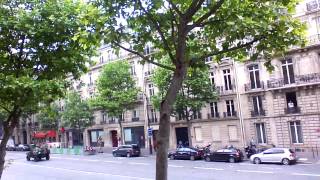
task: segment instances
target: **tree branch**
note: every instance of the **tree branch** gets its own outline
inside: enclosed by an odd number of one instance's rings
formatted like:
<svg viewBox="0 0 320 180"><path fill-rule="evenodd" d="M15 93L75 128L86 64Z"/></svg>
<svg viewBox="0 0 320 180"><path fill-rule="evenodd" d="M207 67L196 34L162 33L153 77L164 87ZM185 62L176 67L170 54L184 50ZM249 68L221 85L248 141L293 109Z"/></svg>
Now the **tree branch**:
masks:
<svg viewBox="0 0 320 180"><path fill-rule="evenodd" d="M217 12L220 7L221 7L225 0L218 0L220 1L216 2L216 4L211 7L209 11L202 16L192 25L188 28L188 31L190 31L195 27L199 26L199 24L200 24L206 19Z"/></svg>
<svg viewBox="0 0 320 180"><path fill-rule="evenodd" d="M184 15L183 14L178 8L176 5L176 4L173 3L172 0L167 0L167 1L172 7L175 11L180 17Z"/></svg>
<svg viewBox="0 0 320 180"><path fill-rule="evenodd" d="M265 36L261 36L257 38L255 38L251 41L240 45L239 46L235 46L227 49L216 52L209 53L200 57L199 59L204 59L208 57L217 55L225 53L236 50L247 47L248 46L252 45L252 44L265 38L266 38Z"/></svg>
<svg viewBox="0 0 320 180"><path fill-rule="evenodd" d="M119 47L126 51L127 51L140 57L147 62L153 64L162 68L167 69L172 71L176 70L173 67L167 66L151 60L146 56L145 56L142 54L136 51L125 47L120 44L120 43L113 41L113 45L114 44Z"/></svg>
<svg viewBox="0 0 320 180"><path fill-rule="evenodd" d="M169 44L163 33L159 24L160 24L143 6L141 2L141 0L138 0L138 3L141 8L146 14L154 25L156 29L160 36L164 46L164 48L167 52L169 56L173 63L175 60L175 59L172 53L171 52L171 47L170 49Z"/></svg>
<svg viewBox="0 0 320 180"><path fill-rule="evenodd" d="M189 18L188 19L188 21L191 21L192 20L192 16L200 9L205 0L193 0L191 4L188 8L185 14L185 17Z"/></svg>

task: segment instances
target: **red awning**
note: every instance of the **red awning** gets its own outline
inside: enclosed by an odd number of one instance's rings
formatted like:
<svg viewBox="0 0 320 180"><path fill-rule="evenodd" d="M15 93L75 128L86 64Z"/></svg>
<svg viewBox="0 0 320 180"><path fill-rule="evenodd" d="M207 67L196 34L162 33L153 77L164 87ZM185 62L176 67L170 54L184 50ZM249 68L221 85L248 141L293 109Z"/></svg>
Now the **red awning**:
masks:
<svg viewBox="0 0 320 180"><path fill-rule="evenodd" d="M34 133L33 137L34 135L34 138L45 138L46 137L46 133L44 132L38 132Z"/></svg>
<svg viewBox="0 0 320 180"><path fill-rule="evenodd" d="M50 137L55 138L56 136L56 131L54 130L51 130L47 131L47 135L46 133L47 137Z"/></svg>

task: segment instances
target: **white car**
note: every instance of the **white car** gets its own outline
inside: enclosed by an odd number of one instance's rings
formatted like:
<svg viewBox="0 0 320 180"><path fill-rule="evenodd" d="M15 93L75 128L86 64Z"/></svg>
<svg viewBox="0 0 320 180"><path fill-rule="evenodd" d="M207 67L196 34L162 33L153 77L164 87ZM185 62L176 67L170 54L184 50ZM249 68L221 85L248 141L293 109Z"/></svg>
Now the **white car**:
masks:
<svg viewBox="0 0 320 180"><path fill-rule="evenodd" d="M260 153L252 155L250 158L250 161L255 164L258 164L266 162L271 163L281 163L285 165L288 165L296 162L297 158L293 150L292 150L288 148L270 148Z"/></svg>

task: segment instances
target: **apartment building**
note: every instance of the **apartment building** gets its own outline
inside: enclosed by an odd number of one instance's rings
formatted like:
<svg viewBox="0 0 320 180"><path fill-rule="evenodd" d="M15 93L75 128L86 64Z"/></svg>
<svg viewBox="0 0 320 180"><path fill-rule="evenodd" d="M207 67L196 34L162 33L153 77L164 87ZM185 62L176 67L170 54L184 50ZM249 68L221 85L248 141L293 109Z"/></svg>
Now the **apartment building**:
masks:
<svg viewBox="0 0 320 180"><path fill-rule="evenodd" d="M296 17L308 26L306 47L292 47L286 56L273 59L272 63L276 69L272 72L268 72L264 66L264 60L260 59L254 62L248 61L244 63L240 63L232 59L223 59L220 64L212 62L210 58L205 60L210 67L209 79L219 94L219 98L215 101L208 104L192 117L191 124L191 132L192 144L201 146L211 143L215 149L227 145L242 147L252 141L261 145L271 144L299 149L302 151L320 144L320 31L320 0L306 0L297 5ZM150 64L139 65L139 58L122 50L117 56L108 46L104 46L99 49L100 57L96 59L97 64L92 66L89 72L81 77L79 81L74 83L74 88L80 92L83 98L93 97L96 90L96 81L104 65L112 61L127 59L131 65L131 73L142 91L138 96L136 105L134 109L125 113L123 119L123 136L118 123L119 117L109 117L107 112L101 111L95 112L94 125L86 129L83 134L85 145L96 145L98 137L102 135L105 147L115 147L122 143L136 143L143 147L149 146L147 129L151 128L153 132L150 144L155 145L156 137L159 127L159 112L151 105L150 98L157 90L151 82L150 77L155 67ZM175 148L179 141L186 142L188 138L187 121L173 116L171 122L170 148ZM18 141L22 140L21 131L15 130L15 137ZM146 47L145 54L152 53L152 48ZM64 136L72 139L72 133Z"/></svg>

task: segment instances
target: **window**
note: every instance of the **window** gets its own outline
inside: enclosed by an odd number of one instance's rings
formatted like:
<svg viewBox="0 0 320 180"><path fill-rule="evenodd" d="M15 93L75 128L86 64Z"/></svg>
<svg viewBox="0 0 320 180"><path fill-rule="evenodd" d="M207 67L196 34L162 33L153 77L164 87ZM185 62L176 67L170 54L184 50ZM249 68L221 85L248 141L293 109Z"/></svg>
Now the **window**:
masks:
<svg viewBox="0 0 320 180"><path fill-rule="evenodd" d="M225 89L226 90L232 90L231 76L230 69L227 69L223 70L224 81Z"/></svg>
<svg viewBox="0 0 320 180"><path fill-rule="evenodd" d="M219 126L213 126L212 129L212 140L215 141L221 141L220 130Z"/></svg>
<svg viewBox="0 0 320 180"><path fill-rule="evenodd" d="M215 86L214 72L210 72L209 78L210 78L211 85L214 86Z"/></svg>
<svg viewBox="0 0 320 180"><path fill-rule="evenodd" d="M93 85L92 77L92 73L91 72L88 74L89 78L89 86Z"/></svg>
<svg viewBox="0 0 320 180"><path fill-rule="evenodd" d="M259 73L259 70L258 65L253 65L248 67L250 79L251 89L261 88Z"/></svg>
<svg viewBox="0 0 320 180"><path fill-rule="evenodd" d="M228 117L232 116L236 116L235 115L234 103L233 100L226 100L227 114Z"/></svg>
<svg viewBox="0 0 320 180"><path fill-rule="evenodd" d="M107 122L107 114L105 113L103 113L102 120L103 122Z"/></svg>
<svg viewBox="0 0 320 180"><path fill-rule="evenodd" d="M296 93L294 92L287 92L286 95L287 107L286 111L287 115L289 113L300 113L300 108L298 107Z"/></svg>
<svg viewBox="0 0 320 180"><path fill-rule="evenodd" d="M258 143L266 143L266 135L264 123L257 123L256 126L256 130Z"/></svg>
<svg viewBox="0 0 320 180"><path fill-rule="evenodd" d="M229 140L231 141L237 141L238 139L237 128L238 127L234 125L231 125L229 126L228 127Z"/></svg>
<svg viewBox="0 0 320 180"><path fill-rule="evenodd" d="M209 57L205 58L205 63L209 63L212 62L212 57Z"/></svg>
<svg viewBox="0 0 320 180"><path fill-rule="evenodd" d="M211 102L210 105L210 109L211 117L219 117L218 113L218 109L217 102Z"/></svg>
<svg viewBox="0 0 320 180"><path fill-rule="evenodd" d="M137 111L135 110L133 110L133 116L134 118L137 117Z"/></svg>
<svg viewBox="0 0 320 180"><path fill-rule="evenodd" d="M130 71L131 75L136 75L134 62L131 62L130 65Z"/></svg>
<svg viewBox="0 0 320 180"><path fill-rule="evenodd" d="M109 49L109 51L107 51L107 58L109 61L112 60L113 56L112 58L112 53Z"/></svg>
<svg viewBox="0 0 320 180"><path fill-rule="evenodd" d="M151 118L150 122L154 122L153 123L157 122L157 117L155 109L150 109L151 114Z"/></svg>
<svg viewBox="0 0 320 180"><path fill-rule="evenodd" d="M300 121L292 121L294 122L290 122L290 130L292 143L303 143L302 129Z"/></svg>
<svg viewBox="0 0 320 180"><path fill-rule="evenodd" d="M202 132L201 127L195 127L194 130L195 136L195 140L198 141L202 141Z"/></svg>
<svg viewBox="0 0 320 180"><path fill-rule="evenodd" d="M100 63L103 63L104 62L104 58L103 55L100 55L99 60Z"/></svg>
<svg viewBox="0 0 320 180"><path fill-rule="evenodd" d="M284 84L290 84L295 83L294 72L292 59L290 59L282 61L282 67L284 80Z"/></svg>
<svg viewBox="0 0 320 180"><path fill-rule="evenodd" d="M154 88L153 84L148 84L149 92L149 97L153 96L154 94Z"/></svg>
<svg viewBox="0 0 320 180"><path fill-rule="evenodd" d="M152 53L152 47L150 45L146 45L144 49L144 55L150 55L148 54Z"/></svg>
<svg viewBox="0 0 320 180"><path fill-rule="evenodd" d="M253 103L253 109L254 115L263 115L262 99L261 96L254 96L252 97Z"/></svg>
<svg viewBox="0 0 320 180"><path fill-rule="evenodd" d="M192 115L191 119L201 119L201 112L198 110L192 110L192 114L190 115Z"/></svg>

